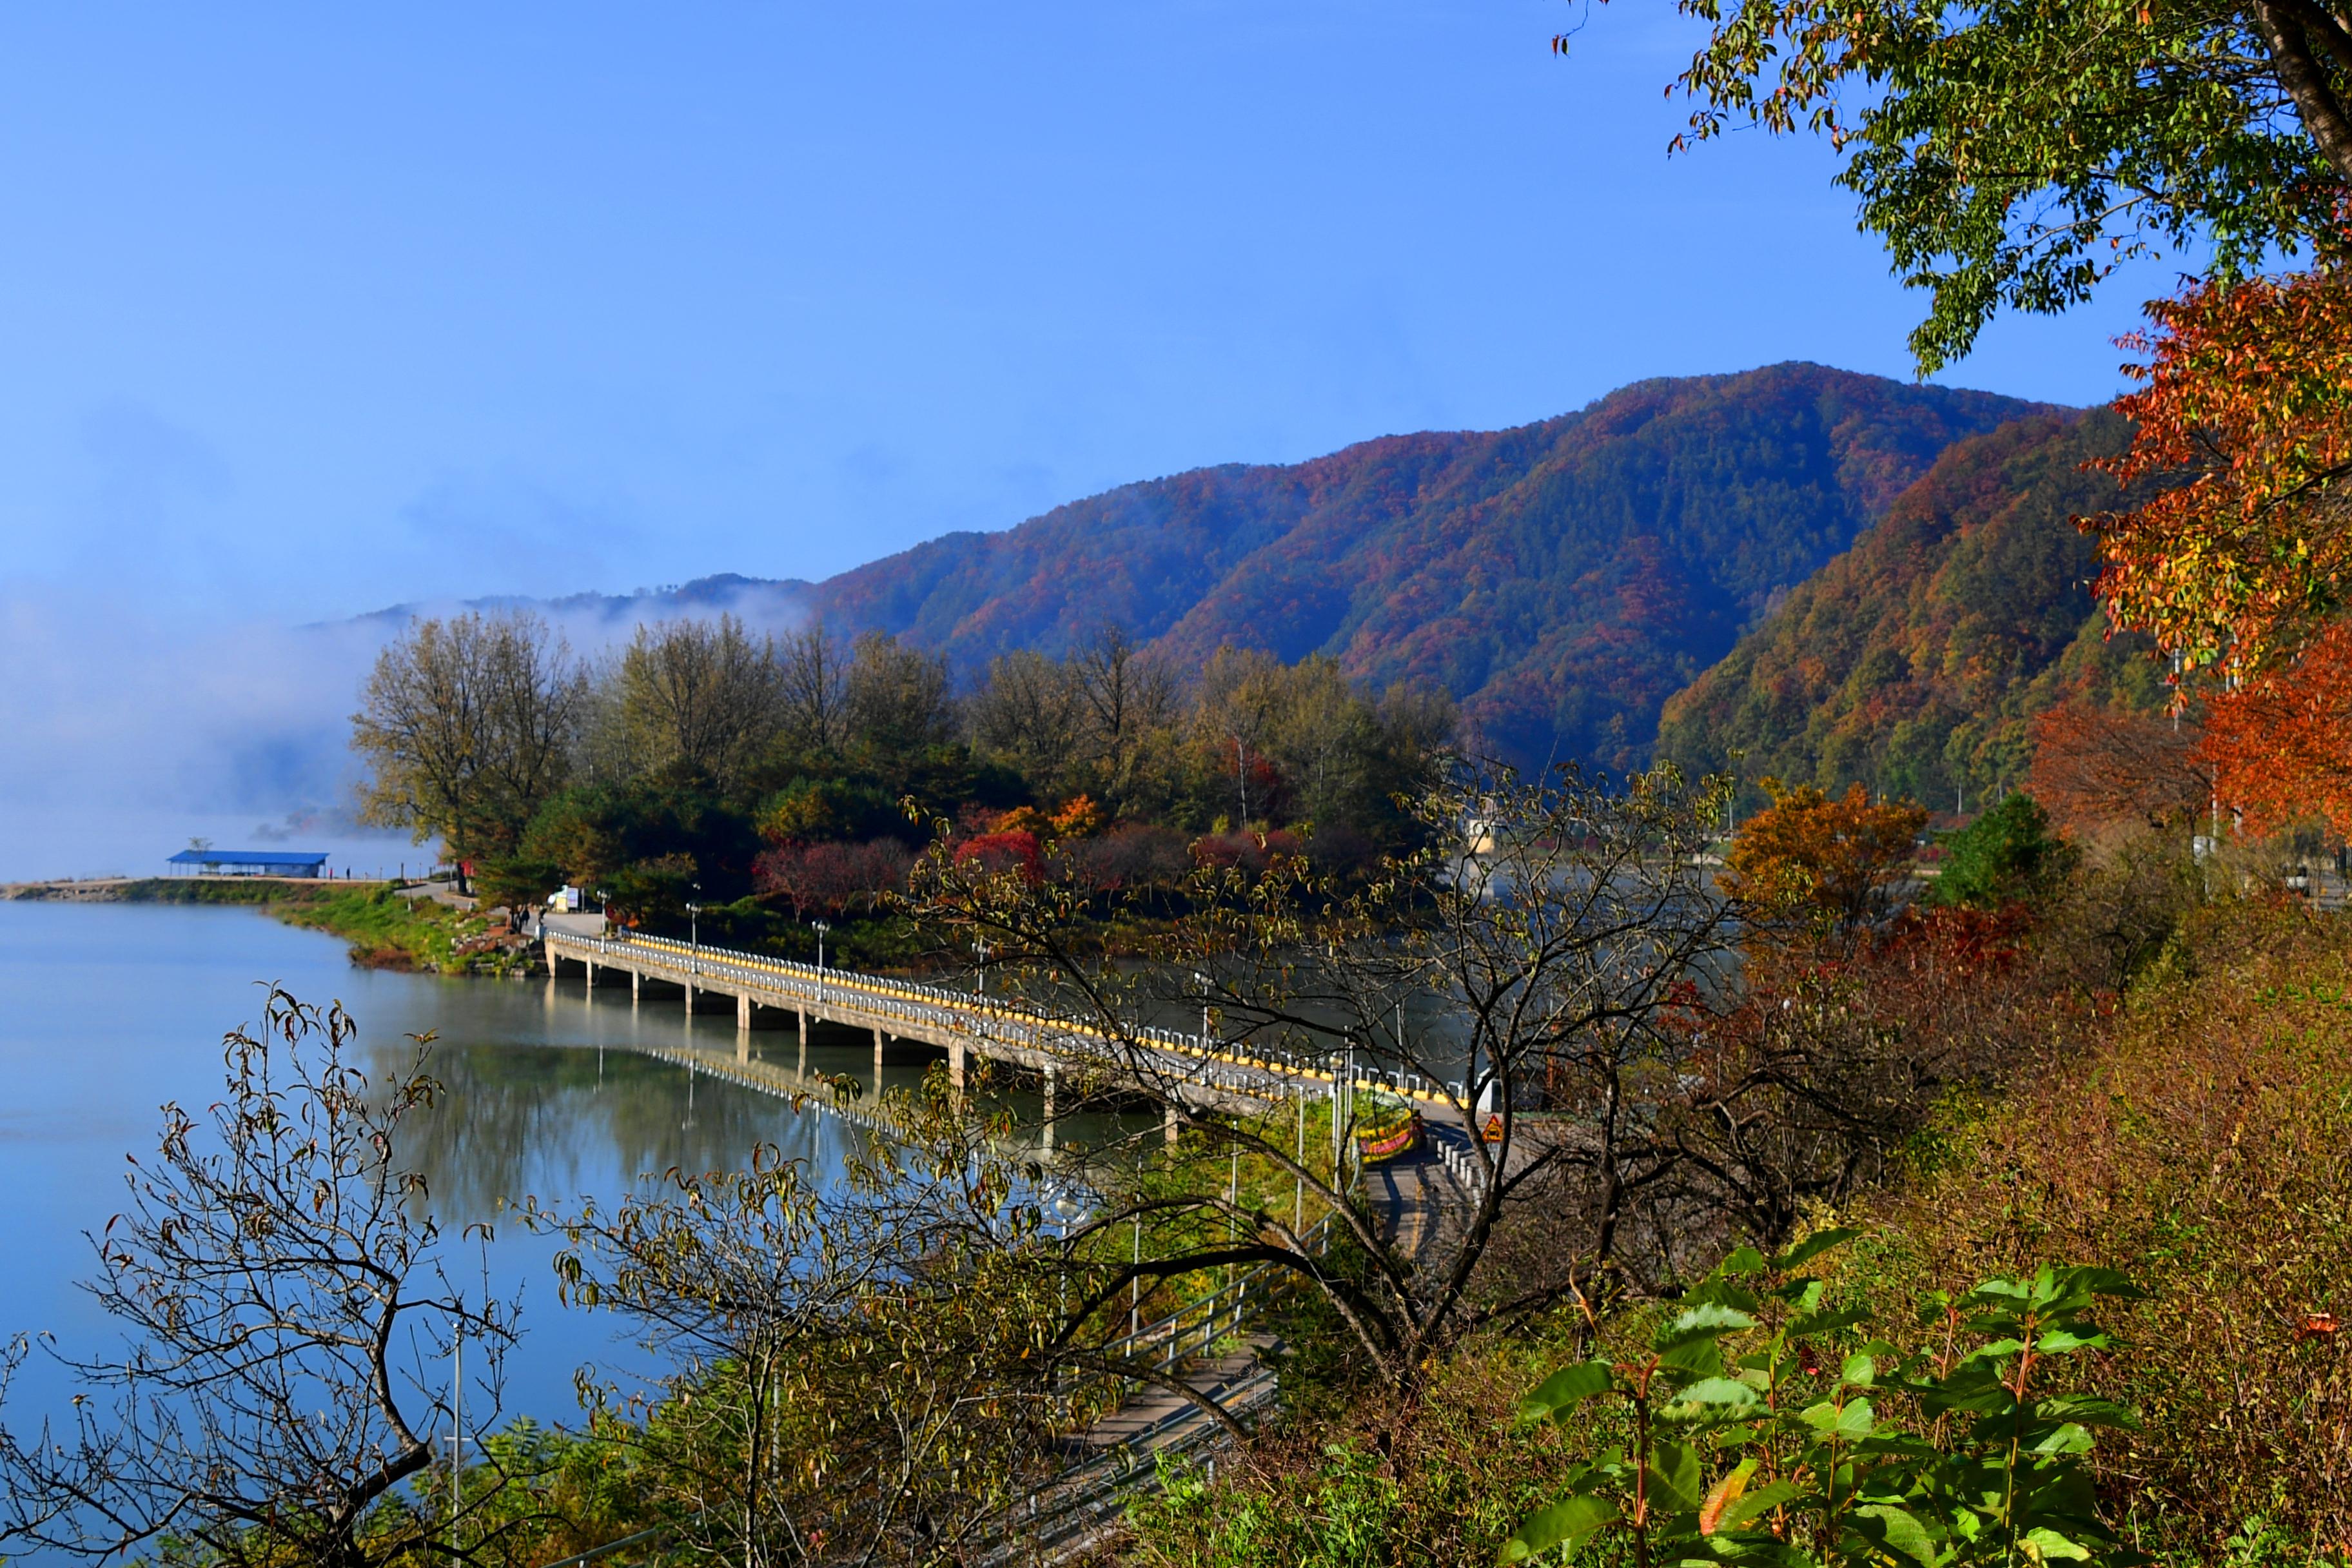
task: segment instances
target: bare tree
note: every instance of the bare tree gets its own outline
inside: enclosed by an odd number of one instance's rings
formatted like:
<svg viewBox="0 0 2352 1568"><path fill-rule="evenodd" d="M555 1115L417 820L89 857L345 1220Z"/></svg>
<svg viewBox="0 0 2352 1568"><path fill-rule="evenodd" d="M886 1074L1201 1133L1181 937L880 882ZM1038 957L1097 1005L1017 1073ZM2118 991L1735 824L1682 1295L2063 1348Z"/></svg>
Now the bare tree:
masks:
<svg viewBox="0 0 2352 1568"><path fill-rule="evenodd" d="M986 681L970 700L969 716L973 738L981 748L1001 757L1027 777L1045 782L1047 788L1059 794L1066 777L1082 760L1082 694L1071 665L1050 659L1034 650L1022 649L991 661Z"/></svg>
<svg viewBox="0 0 2352 1568"><path fill-rule="evenodd" d="M1263 790L1252 791L1253 777L1270 763L1265 752L1286 697L1282 668L1269 655L1255 649L1238 649L1229 646L1218 648L1201 677L1195 724L1221 755L1235 787L1236 829L1267 816L1268 802Z"/></svg>
<svg viewBox="0 0 2352 1568"><path fill-rule="evenodd" d="M726 614L715 621L677 621L639 629L617 665L615 689L619 723L635 767L646 771L681 764L725 784L734 783L775 738L786 717L784 671L772 640L750 637L740 619Z"/></svg>
<svg viewBox="0 0 2352 1568"><path fill-rule="evenodd" d="M361 710L352 716L352 745L371 767L362 805L367 821L411 828L420 839L438 833L457 858L509 855L540 804L562 786L587 700L586 679L562 637L535 615L517 611L416 620L380 653L362 691Z"/></svg>
<svg viewBox="0 0 2352 1568"><path fill-rule="evenodd" d="M954 731L949 673L942 658L902 645L889 634L869 632L858 637L846 679L846 713L852 743L880 759L905 759L947 741Z"/></svg>
<svg viewBox="0 0 2352 1568"><path fill-rule="evenodd" d="M530 1212L530 1222L566 1242L556 1264L568 1300L622 1313L668 1363L658 1398L635 1406L641 1419L602 1428L625 1444L674 1521L670 1548L683 1555L739 1565L952 1561L1013 1501L1059 1467L1055 1443L1076 1412L1055 1396L1037 1328L1053 1309L1054 1275L1034 1256L1045 1215L1007 1146L1003 1123L980 1116L937 1081L919 1094L892 1094L875 1106L880 1132L838 1176L823 1182L771 1149L756 1150L744 1172L678 1173L610 1211ZM609 1408L621 1395L609 1385L593 1392Z"/></svg>
<svg viewBox="0 0 2352 1568"><path fill-rule="evenodd" d="M779 644L784 741L800 751L822 754L839 752L845 742L847 703L846 675L850 656L821 619L786 635Z"/></svg>
<svg viewBox="0 0 2352 1568"><path fill-rule="evenodd" d="M1149 785L1149 761L1176 721L1177 681L1164 662L1138 646L1124 627L1107 621L1074 649L1067 662L1081 700L1087 753L1100 773L1105 798L1117 816L1132 814Z"/></svg>
<svg viewBox="0 0 2352 1568"><path fill-rule="evenodd" d="M1572 1298L1643 1285L1625 1262L1650 1195L1679 1165L1657 1120L1691 1045L1685 1020L1726 961L1733 917L1699 859L1722 805L1719 787L1690 788L1668 770L1607 785L1573 773L1527 784L1505 770L1461 768L1419 805L1431 849L1396 862L1369 887L1342 889L1291 860L1197 875L1191 906L1147 964L1105 961L1086 939L1081 890L980 868L938 850L918 868L917 910L956 950L988 938L993 982L1028 1014L1066 1022L1055 1043L1066 1095L1146 1096L1179 1136L1147 1162L1128 1149L1067 1152L1066 1178L1102 1195L1072 1244L1072 1267L1093 1271L1058 1331L1057 1352L1082 1364L1155 1381L1115 1347L1135 1297L1234 1268L1268 1267L1301 1283L1343 1324L1367 1371L1410 1401L1430 1365L1467 1331ZM1455 1163L1382 1167L1370 1194L1357 1188L1356 1138L1381 1099L1360 1086L1375 1078L1424 1093L1420 1110L1455 1147ZM1188 1019L1213 1037L1191 1049L1144 1026ZM1237 1055L1266 1065L1238 1074L1224 1064ZM1407 1114L1402 1095L1376 1114Z"/></svg>
<svg viewBox="0 0 2352 1568"><path fill-rule="evenodd" d="M79 1389L66 1427L0 1426L0 1541L97 1559L194 1546L225 1568L274 1568L289 1561L351 1568L396 1562L427 1545L471 1562L488 1543L465 1541L463 1512L432 1531L427 1514L396 1505L398 1488L424 1473L454 1427L477 1440L497 1424L502 1354L515 1334L510 1307L456 1289L445 1274L421 1177L398 1158L403 1125L431 1104L437 1086L418 1070L377 1086L342 1058L354 1025L339 1007L321 1013L273 988L260 1031L226 1037L226 1094L204 1121L167 1105L159 1159L132 1163L130 1205L96 1238L100 1271L89 1290L130 1336L121 1359L58 1358ZM445 1375L461 1335L467 1397ZM498 1489L478 1485L473 1508Z"/></svg>

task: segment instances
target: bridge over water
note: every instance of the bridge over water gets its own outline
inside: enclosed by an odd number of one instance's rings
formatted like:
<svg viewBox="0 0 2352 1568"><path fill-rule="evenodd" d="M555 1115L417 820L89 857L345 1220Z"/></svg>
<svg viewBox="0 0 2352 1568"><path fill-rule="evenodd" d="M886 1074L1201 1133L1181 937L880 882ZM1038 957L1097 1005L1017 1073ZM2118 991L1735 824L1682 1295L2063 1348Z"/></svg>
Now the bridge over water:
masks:
<svg viewBox="0 0 2352 1568"><path fill-rule="evenodd" d="M1447 1213L1474 1195L1479 1173L1458 1121L1462 1085L1435 1086L1409 1072L1338 1074L1321 1063L1255 1055L1208 1035L1139 1026L1114 1037L1077 1022L1045 1017L1007 998L644 935L566 931L551 925L541 939L550 978L576 963L591 988L627 981L633 1000L679 997L689 1012L714 1011L731 1000L737 1026L734 1069L697 1049L675 1059L767 1092L806 1090L811 1026L821 1024L871 1033L876 1085L886 1064L919 1053L945 1060L950 1079L960 1087L974 1057L1039 1074L1044 1083L1045 1135L1050 1144L1057 1078L1082 1068L1113 1084L1212 1111L1249 1114L1278 1102L1373 1089L1402 1097L1431 1112L1432 1150L1364 1174L1386 1238L1415 1255L1439 1243ZM1083 1459L1001 1522L1003 1536L986 1562L1058 1561L1085 1546L1136 1490L1156 1485L1158 1456L1202 1451L1223 1440L1223 1430L1190 1403L1164 1389L1138 1385L1113 1413L1076 1440ZM1282 1291L1284 1277L1262 1266L1154 1323L1138 1325L1111 1348L1154 1361L1237 1416L1255 1413L1276 1398L1276 1373L1259 1358L1267 1336L1250 1331L1257 1309ZM752 1031L791 1014L799 1032L801 1064L793 1074L753 1058ZM555 1567L572 1568L641 1540L634 1536Z"/></svg>
<svg viewBox="0 0 2352 1568"><path fill-rule="evenodd" d="M1048 1119L1059 1076L1083 1066L1114 1083L1202 1110L1247 1114L1274 1102L1332 1094L1339 1086L1398 1094L1432 1110L1451 1110L1446 1094L1414 1073L1336 1072L1323 1064L1248 1053L1211 1036L1139 1026L1115 1037L1081 1023L1037 1016L1016 1002L900 978L873 975L640 934L583 934L549 928L541 944L551 978L566 963L578 963L590 987L626 977L634 1000L654 994L680 996L689 1013L731 999L736 1016L738 1059L750 1060L751 1036L764 1009L796 1019L804 1063L812 1025L826 1024L871 1033L877 1084L885 1063L916 1054L945 1058L950 1082L961 1087L973 1057L1034 1072L1044 1079Z"/></svg>

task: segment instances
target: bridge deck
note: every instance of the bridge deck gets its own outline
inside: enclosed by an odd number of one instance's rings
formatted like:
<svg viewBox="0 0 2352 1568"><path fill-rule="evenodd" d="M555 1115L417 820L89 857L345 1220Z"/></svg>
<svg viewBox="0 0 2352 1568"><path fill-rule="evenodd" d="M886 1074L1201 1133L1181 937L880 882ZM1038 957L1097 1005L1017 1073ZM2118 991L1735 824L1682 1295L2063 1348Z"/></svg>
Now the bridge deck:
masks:
<svg viewBox="0 0 2352 1568"><path fill-rule="evenodd" d="M878 1052L886 1037L918 1041L946 1052L951 1076L961 1082L966 1056L975 1055L1042 1073L1088 1064L1132 1079L1150 1078L1202 1108L1247 1112L1275 1102L1330 1093L1337 1075L1319 1065L1252 1058L1199 1036L1155 1027L1136 1027L1118 1039L1081 1024L1047 1018L996 999L909 980L872 975L642 935L590 937L550 929L541 939L550 974L567 960L678 986L689 994L711 993L737 998L739 1029L750 1029L754 1007L765 1006L823 1021L874 1031ZM1433 1108L1451 1108L1446 1095L1412 1074L1358 1075L1358 1087L1377 1089Z"/></svg>

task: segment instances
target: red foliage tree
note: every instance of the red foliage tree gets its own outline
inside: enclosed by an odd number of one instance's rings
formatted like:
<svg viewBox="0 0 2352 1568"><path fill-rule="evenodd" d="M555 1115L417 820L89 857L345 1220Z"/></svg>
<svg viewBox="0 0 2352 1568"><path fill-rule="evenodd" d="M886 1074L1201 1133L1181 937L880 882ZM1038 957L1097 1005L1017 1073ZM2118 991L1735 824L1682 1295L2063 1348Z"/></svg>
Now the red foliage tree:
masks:
<svg viewBox="0 0 2352 1568"><path fill-rule="evenodd" d="M2133 447L2110 467L2126 481L2159 480L2162 488L2136 508L2090 520L2105 560L2097 589L2118 627L2146 629L2173 658L2184 702L2189 679L2207 669L2221 677L2209 705L2201 752L2216 795L2260 828L2316 816L2352 832L2352 634L2343 618L2352 604L2352 270L2328 266L2303 273L2201 286L2151 307L2157 331L2128 342L2149 359L2130 371L2143 384L2117 406L2138 423Z"/></svg>
<svg viewBox="0 0 2352 1568"><path fill-rule="evenodd" d="M990 872L1016 872L1032 883L1043 879L1043 859L1038 837L1025 830L1011 830L980 835L967 839L956 847L953 858L957 865L975 864Z"/></svg>
<svg viewBox="0 0 2352 1568"><path fill-rule="evenodd" d="M874 909L887 894L905 892L914 853L897 839L884 838L860 844L833 842L783 846L762 854L754 864L755 884L761 894L782 898L792 905L796 919L813 912L841 913L855 908Z"/></svg>
<svg viewBox="0 0 2352 1568"><path fill-rule="evenodd" d="M2030 730L2034 751L2027 791L2066 833L2092 833L2121 823L2157 827L2203 808L2210 793L2211 771L2201 752L2202 724L2088 703L2064 703L2036 716Z"/></svg>
<svg viewBox="0 0 2352 1568"><path fill-rule="evenodd" d="M2256 831L2273 830L2300 820L2324 819L2339 834L2352 836L2352 623L2337 620L2314 637L2293 663L2268 670L2209 703L2202 753L2213 774L2215 795Z"/></svg>
<svg viewBox="0 0 2352 1568"><path fill-rule="evenodd" d="M2130 449L2105 466L2126 483L2150 481L2156 491L2136 507L2086 520L2105 562L2095 589L2118 628L2147 630L2186 676L2216 666L2243 679L2292 657L2347 605L2347 572L2352 572L2352 273L2334 268L2229 285L2210 280L2149 308L2156 330L2124 341L2149 360L2125 368L2142 386L2116 405L2137 424Z"/></svg>

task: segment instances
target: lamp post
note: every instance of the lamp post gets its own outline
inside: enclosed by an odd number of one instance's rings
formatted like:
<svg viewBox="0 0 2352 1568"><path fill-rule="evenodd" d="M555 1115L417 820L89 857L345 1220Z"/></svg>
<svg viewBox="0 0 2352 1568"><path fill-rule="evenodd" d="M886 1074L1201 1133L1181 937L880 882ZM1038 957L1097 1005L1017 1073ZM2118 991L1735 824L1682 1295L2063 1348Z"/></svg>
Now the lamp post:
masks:
<svg viewBox="0 0 2352 1568"><path fill-rule="evenodd" d="M1200 1035L1202 1050L1205 1053L1209 1049L1211 1030L1211 1005L1209 994L1210 979L1203 973L1195 971L1192 976L1195 983L1201 989L1202 996L1202 1018Z"/></svg>
<svg viewBox="0 0 2352 1568"><path fill-rule="evenodd" d="M810 923L817 937L817 999L821 1004L824 999L824 944L825 936L831 929L828 923L823 921L816 921Z"/></svg>
<svg viewBox="0 0 2352 1568"><path fill-rule="evenodd" d="M973 945L978 959L977 994L986 995L986 966L989 946L984 937L975 939Z"/></svg>
<svg viewBox="0 0 2352 1568"><path fill-rule="evenodd" d="M1058 1222L1058 1239L1066 1249L1074 1225L1091 1216L1088 1205L1076 1194L1056 1182L1049 1185L1049 1207ZM1066 1274L1059 1283L1060 1310L1066 1318L1068 1286ZM1055 1374L1055 1389L1058 1395L1063 1375L1057 1371Z"/></svg>
<svg viewBox="0 0 2352 1568"><path fill-rule="evenodd" d="M600 936L609 937L609 920L606 891L601 888L594 890L594 895L599 902Z"/></svg>
<svg viewBox="0 0 2352 1568"><path fill-rule="evenodd" d="M685 907L690 917L690 973L699 975L698 953L698 916L701 907L698 901L689 900ZM701 889L699 883L694 883L692 890L698 895Z"/></svg>

